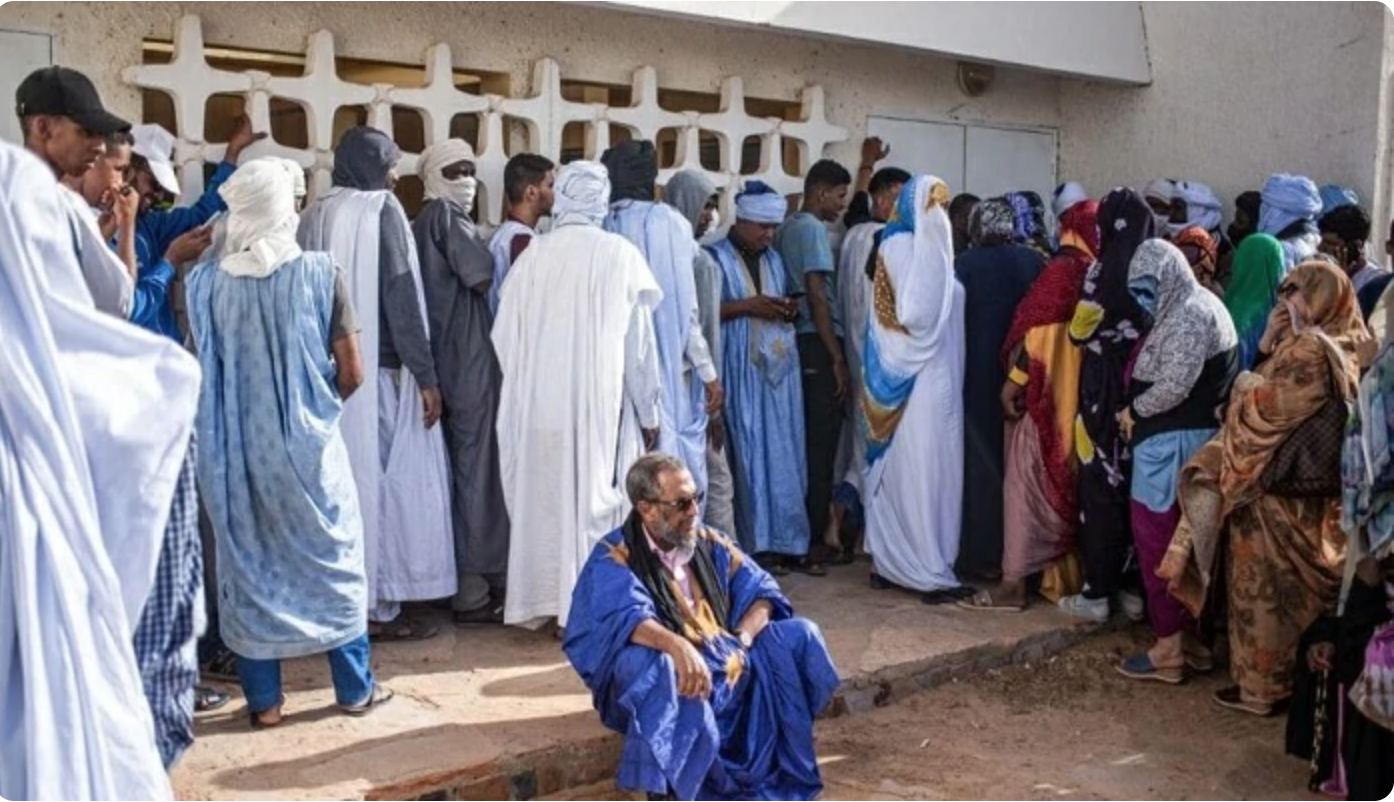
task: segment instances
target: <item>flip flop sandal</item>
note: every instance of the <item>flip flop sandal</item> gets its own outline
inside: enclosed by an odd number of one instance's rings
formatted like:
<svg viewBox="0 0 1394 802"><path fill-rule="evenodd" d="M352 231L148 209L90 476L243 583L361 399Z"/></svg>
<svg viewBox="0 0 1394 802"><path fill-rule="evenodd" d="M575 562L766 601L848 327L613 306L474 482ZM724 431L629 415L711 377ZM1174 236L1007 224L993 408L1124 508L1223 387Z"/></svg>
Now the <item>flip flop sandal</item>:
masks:
<svg viewBox="0 0 1394 802"><path fill-rule="evenodd" d="M247 708L248 719L252 730L257 731L278 727L285 722L286 717L283 711L283 707L285 702L285 697L282 695L279 702L266 710L260 711L252 711L250 707ZM274 722L268 722L261 719L260 714L274 709L278 709L282 710L280 718Z"/></svg>
<svg viewBox="0 0 1394 802"><path fill-rule="evenodd" d="M395 693L392 689L375 682L373 690L368 700L358 705L341 706L342 712L353 717L362 717L394 698Z"/></svg>
<svg viewBox="0 0 1394 802"><path fill-rule="evenodd" d="M956 606L961 609L980 612L1002 612L1019 613L1024 611L1026 605L1009 605L996 603L989 591L983 590L976 592L968 598L956 601Z"/></svg>
<svg viewBox="0 0 1394 802"><path fill-rule="evenodd" d="M425 622L407 619L403 617L395 621L379 625L375 633L370 631L369 640L374 643L420 641L429 639L436 636L439 631L438 626Z"/></svg>
<svg viewBox="0 0 1394 802"><path fill-rule="evenodd" d="M1225 708L1261 717L1268 717L1275 711L1272 704L1244 700L1239 687L1231 686L1215 692L1214 699L1217 704Z"/></svg>
<svg viewBox="0 0 1394 802"><path fill-rule="evenodd" d="M813 561L806 559L800 560L791 560L787 566L790 570L812 577L825 577L827 574L827 569L822 563Z"/></svg>
<svg viewBox="0 0 1394 802"><path fill-rule="evenodd" d="M231 698L229 694L207 686L196 686L194 708L197 713L210 712L221 708L227 704Z"/></svg>
<svg viewBox="0 0 1394 802"><path fill-rule="evenodd" d="M923 604L934 605L955 604L961 600L953 595L951 591L946 589L942 589L923 593L920 598Z"/></svg>
<svg viewBox="0 0 1394 802"><path fill-rule="evenodd" d="M1153 664L1148 654L1144 652L1130 656L1115 666L1116 670L1125 677L1136 680L1161 682L1173 685L1181 684L1185 679L1185 672L1184 667L1159 667Z"/></svg>

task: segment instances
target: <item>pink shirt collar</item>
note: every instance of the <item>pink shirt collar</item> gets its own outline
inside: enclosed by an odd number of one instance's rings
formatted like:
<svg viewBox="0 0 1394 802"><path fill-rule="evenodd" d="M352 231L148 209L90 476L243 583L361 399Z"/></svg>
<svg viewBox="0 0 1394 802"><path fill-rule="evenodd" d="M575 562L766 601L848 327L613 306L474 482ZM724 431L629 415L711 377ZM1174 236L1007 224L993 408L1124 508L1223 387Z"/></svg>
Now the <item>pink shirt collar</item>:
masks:
<svg viewBox="0 0 1394 802"><path fill-rule="evenodd" d="M650 548L658 557L668 572L678 584L689 604L694 604L694 599L691 589L691 576L687 568L692 556L690 552L674 548L667 551L662 550L649 533L647 527L643 527L645 536Z"/></svg>

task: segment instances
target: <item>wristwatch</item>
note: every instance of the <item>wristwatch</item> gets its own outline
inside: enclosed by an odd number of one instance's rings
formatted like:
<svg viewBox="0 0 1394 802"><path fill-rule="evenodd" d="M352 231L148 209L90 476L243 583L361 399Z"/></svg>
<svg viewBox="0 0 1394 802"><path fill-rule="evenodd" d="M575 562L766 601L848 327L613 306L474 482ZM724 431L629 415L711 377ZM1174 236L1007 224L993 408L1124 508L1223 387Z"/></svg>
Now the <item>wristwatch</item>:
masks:
<svg viewBox="0 0 1394 802"><path fill-rule="evenodd" d="M738 637L741 644L747 650L751 648L753 644L753 636L748 632L744 631L740 631Z"/></svg>

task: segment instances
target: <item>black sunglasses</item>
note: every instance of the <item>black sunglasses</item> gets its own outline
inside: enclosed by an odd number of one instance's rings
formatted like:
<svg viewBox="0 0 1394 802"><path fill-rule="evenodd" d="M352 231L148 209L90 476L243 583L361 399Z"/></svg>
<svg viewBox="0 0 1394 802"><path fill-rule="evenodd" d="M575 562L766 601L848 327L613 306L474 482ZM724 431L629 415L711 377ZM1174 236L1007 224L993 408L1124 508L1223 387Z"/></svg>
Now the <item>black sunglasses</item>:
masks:
<svg viewBox="0 0 1394 802"><path fill-rule="evenodd" d="M657 500L650 500L650 503L659 506L669 508L677 512L682 512L694 507L699 507L704 502L705 496L705 492L699 492L692 496L684 497L669 501Z"/></svg>

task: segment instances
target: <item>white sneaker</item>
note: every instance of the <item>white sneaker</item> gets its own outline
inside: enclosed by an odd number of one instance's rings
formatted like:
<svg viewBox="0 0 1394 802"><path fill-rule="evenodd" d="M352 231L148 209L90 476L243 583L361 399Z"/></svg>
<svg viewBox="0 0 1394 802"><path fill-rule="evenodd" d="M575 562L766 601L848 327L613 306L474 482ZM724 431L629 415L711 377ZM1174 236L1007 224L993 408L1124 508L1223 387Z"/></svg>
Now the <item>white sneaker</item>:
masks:
<svg viewBox="0 0 1394 802"><path fill-rule="evenodd" d="M1143 621L1145 617L1145 609L1143 597L1128 591L1119 591L1118 596L1119 605L1126 616L1131 622L1136 623Z"/></svg>
<svg viewBox="0 0 1394 802"><path fill-rule="evenodd" d="M1108 621L1110 610L1108 598L1096 599L1088 599L1081 594L1060 598L1058 605L1062 611L1076 618L1095 623L1101 624Z"/></svg>

